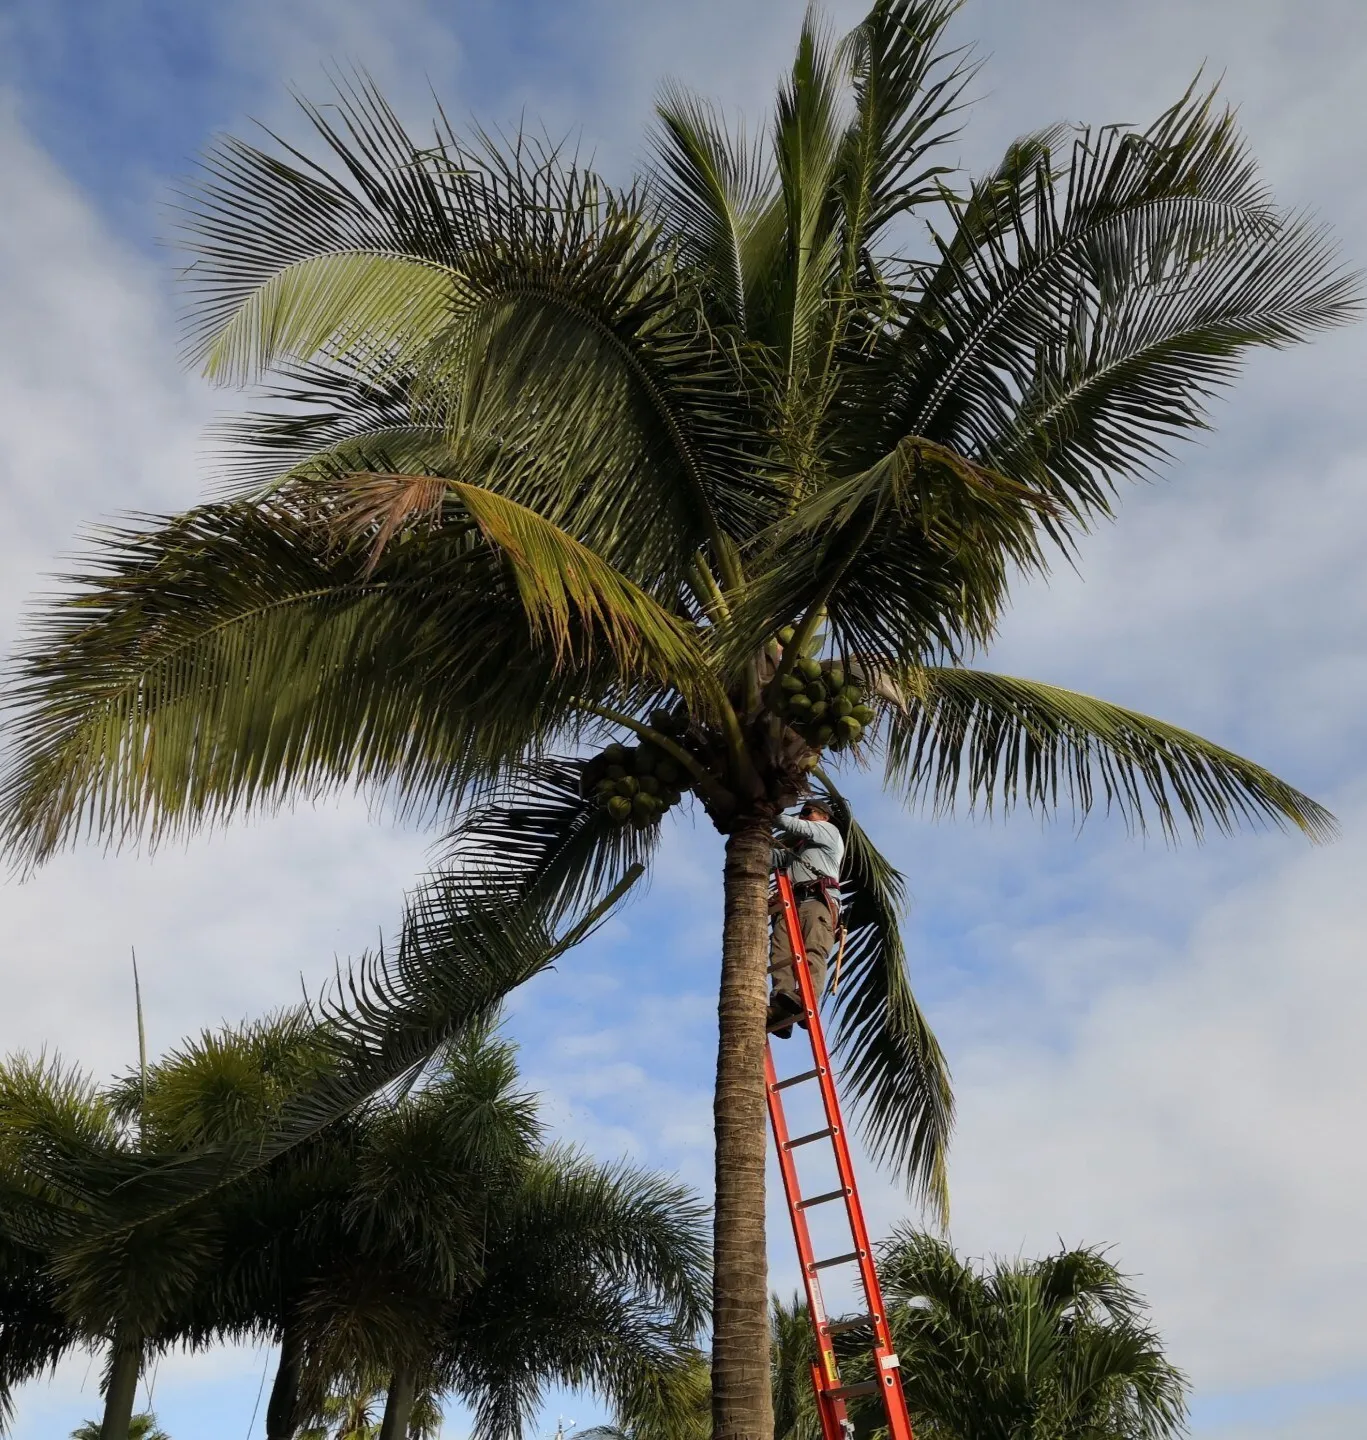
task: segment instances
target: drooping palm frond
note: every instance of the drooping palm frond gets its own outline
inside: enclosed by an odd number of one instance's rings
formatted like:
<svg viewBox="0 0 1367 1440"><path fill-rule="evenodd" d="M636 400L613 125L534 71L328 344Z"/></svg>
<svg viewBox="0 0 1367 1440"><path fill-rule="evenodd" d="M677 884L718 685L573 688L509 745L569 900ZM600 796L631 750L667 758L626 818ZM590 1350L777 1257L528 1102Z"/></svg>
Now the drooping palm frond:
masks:
<svg viewBox="0 0 1367 1440"><path fill-rule="evenodd" d="M496 905L476 887L466 890L454 876L436 876L412 898L395 951L367 957L340 976L335 990L320 1003L317 1040L329 1063L282 1107L265 1134L251 1132L186 1150L132 1153L71 1139L55 1154L40 1154L42 1174L78 1203L92 1222L84 1227L92 1254L101 1248L112 1265L120 1250L161 1242L169 1227L188 1246L206 1239L184 1218L206 1199L301 1146L381 1092L422 1071L439 1052L468 1031L484 1031L509 992L542 971L591 933L640 876L639 865L594 904L553 934L540 907Z"/></svg>
<svg viewBox="0 0 1367 1440"><path fill-rule="evenodd" d="M903 878L880 853L853 816L848 802L822 773L846 846L841 881L843 915L847 933L838 985L827 1005L832 1009L831 1029L846 1091L857 1107L861 1126L875 1155L903 1178L944 1226L948 1221L947 1154L955 1114L951 1082L945 1057L912 992L900 927L906 892Z"/></svg>
<svg viewBox="0 0 1367 1440"><path fill-rule="evenodd" d="M1081 817L1100 804L1140 830L1154 817L1166 836L1175 837L1182 822L1199 837L1208 823L1225 832L1247 822L1294 826L1316 841L1328 838L1335 831L1333 817L1314 801L1259 766L1222 747L1175 726L1089 696L1042 683L966 669L926 667L884 682L888 697L887 782L914 800L924 800L943 812L960 800L989 812L1021 804L1047 812L1068 804Z"/></svg>
<svg viewBox="0 0 1367 1440"><path fill-rule="evenodd" d="M1214 95L1193 90L1147 130L1080 131L1064 164L1054 156L1058 135L1036 137L1013 151L1002 174L954 211L960 229L940 239L941 263L911 307L902 336L904 398L893 418L898 432L928 436L1032 485L1063 508L1044 520L1057 538L1067 534L1063 520L1106 514L1115 480L1166 455L1173 437L1202 423L1209 394L1230 380L1240 355L1254 346L1288 344L1356 313L1356 280L1332 266L1332 249L1323 232L1276 209L1228 112L1217 109Z"/></svg>
<svg viewBox="0 0 1367 1440"><path fill-rule="evenodd" d="M548 757L523 770L510 772L497 794L484 799L463 814L439 850L440 866L460 872L463 882L507 904L535 903L553 917L581 904L586 896L610 889L631 867L648 862L658 844L658 828L640 830L615 824L601 805L584 797L581 786L581 763L569 757Z"/></svg>
<svg viewBox="0 0 1367 1440"><path fill-rule="evenodd" d="M611 652L632 633L683 657L692 644L673 617L587 552L501 501L465 489L465 502L481 514L391 548L374 568L356 546L339 548L313 517L240 505L205 507L159 528L125 530L110 537L75 591L47 612L7 698L12 714L5 828L14 851L38 860L88 830L115 840L156 837L243 807L273 807L289 793L316 794L340 782L390 786L409 803L457 803L464 788L552 738L574 704L620 694L623 671ZM699 677L696 669L667 679L689 691Z"/></svg>

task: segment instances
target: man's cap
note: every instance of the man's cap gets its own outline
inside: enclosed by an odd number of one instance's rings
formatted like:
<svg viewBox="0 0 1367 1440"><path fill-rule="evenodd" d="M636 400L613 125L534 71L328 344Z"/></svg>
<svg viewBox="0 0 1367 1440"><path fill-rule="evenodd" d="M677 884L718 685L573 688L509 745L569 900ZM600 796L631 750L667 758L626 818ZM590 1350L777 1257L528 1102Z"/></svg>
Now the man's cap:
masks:
<svg viewBox="0 0 1367 1440"><path fill-rule="evenodd" d="M829 803L818 798L805 799L800 806L800 812L809 810L818 811L829 818L832 812Z"/></svg>

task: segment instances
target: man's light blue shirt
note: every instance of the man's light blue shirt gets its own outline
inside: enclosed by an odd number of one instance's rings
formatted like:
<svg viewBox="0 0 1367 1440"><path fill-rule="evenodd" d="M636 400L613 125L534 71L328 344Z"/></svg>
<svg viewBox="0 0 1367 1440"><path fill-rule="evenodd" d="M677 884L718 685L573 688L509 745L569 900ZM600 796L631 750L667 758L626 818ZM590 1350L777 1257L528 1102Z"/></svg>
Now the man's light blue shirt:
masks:
<svg viewBox="0 0 1367 1440"><path fill-rule="evenodd" d="M775 848L773 852L773 868L787 870L794 885L828 878L839 881L844 851L844 841L837 826L833 822L817 820L809 821L781 814L776 817L776 825L798 842L794 849Z"/></svg>

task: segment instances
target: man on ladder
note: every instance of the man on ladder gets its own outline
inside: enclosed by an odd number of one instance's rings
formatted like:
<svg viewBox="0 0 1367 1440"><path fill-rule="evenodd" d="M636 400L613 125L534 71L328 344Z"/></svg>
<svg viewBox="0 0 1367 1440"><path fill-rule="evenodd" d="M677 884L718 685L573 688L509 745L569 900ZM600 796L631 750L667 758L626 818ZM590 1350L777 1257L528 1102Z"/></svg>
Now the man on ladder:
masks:
<svg viewBox="0 0 1367 1440"><path fill-rule="evenodd" d="M815 993L819 998L824 990L828 956L840 924L839 882L845 843L825 801L813 799L804 802L797 818L781 814L775 818L785 844L773 850L773 869L789 872ZM773 924L771 946L773 985L767 1022L771 1033L783 1039L791 1037L793 1021L804 1013L797 982L791 963L791 945L784 919L778 914Z"/></svg>

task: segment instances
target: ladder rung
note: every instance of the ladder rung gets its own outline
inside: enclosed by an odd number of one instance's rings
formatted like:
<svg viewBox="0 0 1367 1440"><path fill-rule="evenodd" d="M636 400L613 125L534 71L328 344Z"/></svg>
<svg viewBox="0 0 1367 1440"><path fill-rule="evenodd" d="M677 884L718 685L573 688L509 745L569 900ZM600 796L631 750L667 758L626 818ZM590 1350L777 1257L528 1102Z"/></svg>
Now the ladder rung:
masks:
<svg viewBox="0 0 1367 1440"><path fill-rule="evenodd" d="M844 1199L850 1192L846 1187L842 1188L797 1202L797 1209L804 1209L839 1199Z"/></svg>
<svg viewBox="0 0 1367 1440"><path fill-rule="evenodd" d="M847 1254L818 1261L811 1262L810 1269L816 1270L863 1259L864 1252L860 1249Z"/></svg>
<svg viewBox="0 0 1367 1440"><path fill-rule="evenodd" d="M842 1333L874 1326L877 1318L872 1312L864 1316L831 1322L824 1327L827 1333L832 1334Z"/></svg>
<svg viewBox="0 0 1367 1440"><path fill-rule="evenodd" d="M833 1136L835 1132L834 1126L826 1128L789 1140L785 1144L785 1148L790 1150L821 1139Z"/></svg>
<svg viewBox="0 0 1367 1440"><path fill-rule="evenodd" d="M879 1393L882 1387L877 1380L871 1380L830 1389L823 1392L828 1399L844 1399L862 1395Z"/></svg>
<svg viewBox="0 0 1367 1440"><path fill-rule="evenodd" d="M776 1092L818 1077L822 1073L819 1067L797 1074L775 1083L772 1088Z"/></svg>
<svg viewBox="0 0 1367 1440"><path fill-rule="evenodd" d="M794 1025L805 1018L805 1012L798 1012L775 1021L766 1025L766 1033L771 1034L784 1029L791 1030Z"/></svg>

